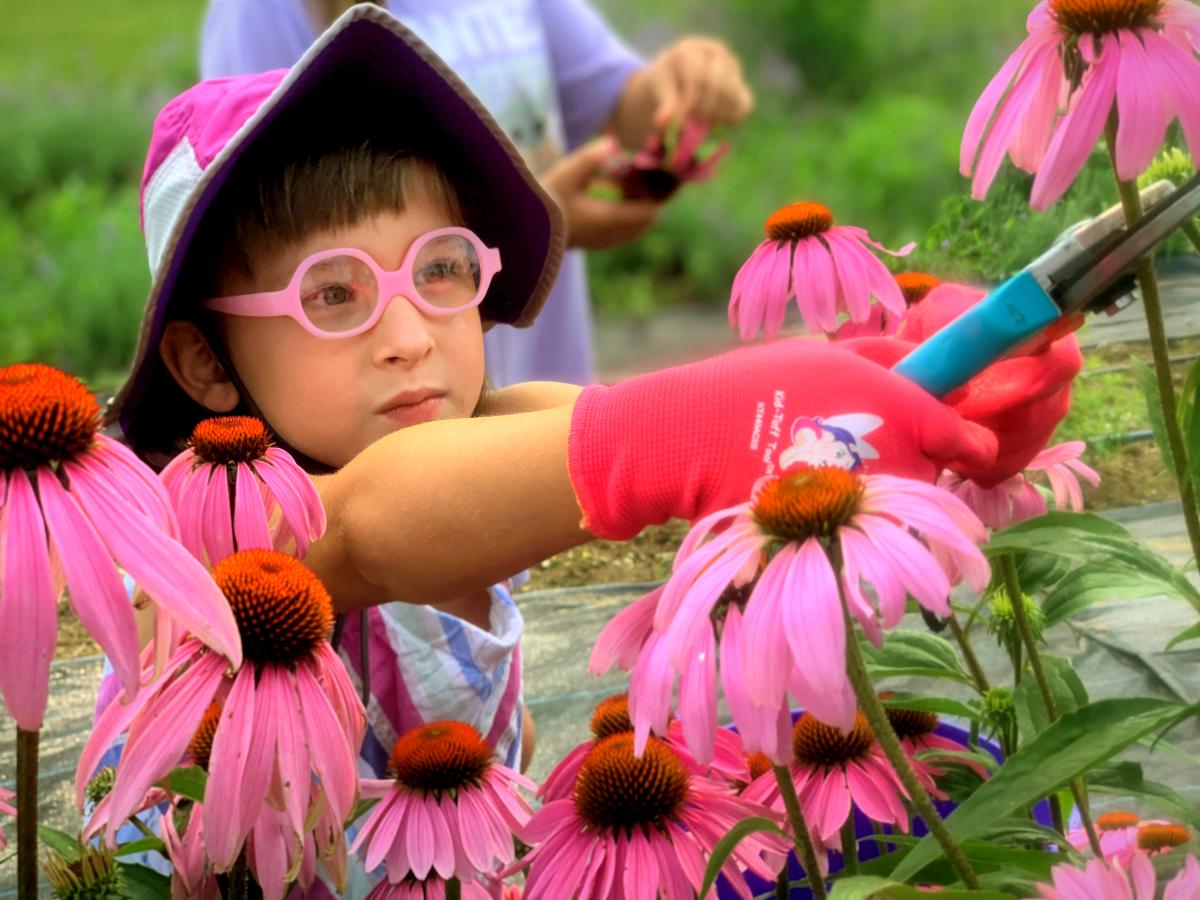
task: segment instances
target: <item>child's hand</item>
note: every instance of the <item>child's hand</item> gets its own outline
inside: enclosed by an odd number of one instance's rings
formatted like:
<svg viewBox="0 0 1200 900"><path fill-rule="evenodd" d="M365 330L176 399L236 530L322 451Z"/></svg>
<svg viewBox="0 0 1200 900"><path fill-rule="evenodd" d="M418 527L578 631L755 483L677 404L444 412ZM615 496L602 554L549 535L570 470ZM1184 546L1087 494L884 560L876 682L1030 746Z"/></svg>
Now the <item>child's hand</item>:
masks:
<svg viewBox="0 0 1200 900"><path fill-rule="evenodd" d="M621 245L637 239L654 225L663 203L647 200L604 199L588 193L607 164L620 151L614 139L606 137L595 140L562 159L541 176L542 184L556 199L563 211L567 226L568 246L596 249Z"/></svg>
<svg viewBox="0 0 1200 900"><path fill-rule="evenodd" d="M753 109L754 97L743 76L739 59L723 42L711 38L685 37L672 44L651 61L644 71L645 87L653 103L652 121L655 129L662 130L672 121L681 123L690 118L707 125L736 125L747 117Z"/></svg>
<svg viewBox="0 0 1200 900"><path fill-rule="evenodd" d="M601 538L627 539L647 526L676 518L694 520L711 511L749 500L755 481L796 463L829 464L932 481L951 464L982 471L995 460L996 438L989 430L966 420L913 383L869 359L831 344L809 340L788 340L742 349L717 358L632 379L615 386L586 388L575 405L568 447L568 465L573 488L584 515L584 527Z"/></svg>

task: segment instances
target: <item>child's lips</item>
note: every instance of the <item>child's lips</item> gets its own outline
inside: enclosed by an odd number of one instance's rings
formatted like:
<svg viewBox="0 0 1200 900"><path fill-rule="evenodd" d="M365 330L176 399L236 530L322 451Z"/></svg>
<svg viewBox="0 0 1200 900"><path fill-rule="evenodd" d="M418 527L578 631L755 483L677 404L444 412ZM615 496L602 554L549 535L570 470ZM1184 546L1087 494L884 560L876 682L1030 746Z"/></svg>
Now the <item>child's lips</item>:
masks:
<svg viewBox="0 0 1200 900"><path fill-rule="evenodd" d="M415 391L405 392L395 397L378 410L379 414L400 425L405 426L431 421L435 418L445 397L444 392L433 389L423 389Z"/></svg>

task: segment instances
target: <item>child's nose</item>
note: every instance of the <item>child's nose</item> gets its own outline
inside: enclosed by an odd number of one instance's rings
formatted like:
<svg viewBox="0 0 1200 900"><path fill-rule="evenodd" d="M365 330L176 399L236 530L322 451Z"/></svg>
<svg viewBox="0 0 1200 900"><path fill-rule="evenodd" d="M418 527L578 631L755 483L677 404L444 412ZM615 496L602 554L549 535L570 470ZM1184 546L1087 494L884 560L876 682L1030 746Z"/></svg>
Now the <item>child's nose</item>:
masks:
<svg viewBox="0 0 1200 900"><path fill-rule="evenodd" d="M424 359L432 352L435 343L427 317L402 294L397 294L390 300L375 328L375 356L377 363L384 365L397 364L412 366Z"/></svg>

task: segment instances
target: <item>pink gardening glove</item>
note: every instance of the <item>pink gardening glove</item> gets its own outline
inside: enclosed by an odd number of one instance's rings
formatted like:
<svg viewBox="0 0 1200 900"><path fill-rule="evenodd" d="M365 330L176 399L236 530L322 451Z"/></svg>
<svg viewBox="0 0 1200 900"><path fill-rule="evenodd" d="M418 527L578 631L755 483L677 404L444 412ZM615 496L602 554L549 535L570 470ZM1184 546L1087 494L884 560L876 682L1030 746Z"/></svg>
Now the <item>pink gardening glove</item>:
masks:
<svg viewBox="0 0 1200 900"><path fill-rule="evenodd" d="M842 465L873 473L888 473L932 482L945 467L959 463L980 469L993 461L997 445L991 432L966 420L915 385L866 358L821 341L796 339L743 348L719 357L634 378L611 387L595 386L584 389L574 408L568 449L570 478L584 515L583 526L600 538L628 539L649 525L675 518L694 520L711 511L747 501L757 479L797 463Z"/></svg>
<svg viewBox="0 0 1200 900"><path fill-rule="evenodd" d="M1071 334L1039 348L1032 354L1010 357L997 362L943 399L963 417L995 433L999 449L995 461L985 467L954 465L949 468L987 488L1021 471L1044 448L1069 409L1071 382L1082 366L1082 357L1076 339ZM985 292L959 284L943 283L911 308L895 339L865 339L840 342L840 347L866 356L883 366L892 366L923 341L984 297Z"/></svg>

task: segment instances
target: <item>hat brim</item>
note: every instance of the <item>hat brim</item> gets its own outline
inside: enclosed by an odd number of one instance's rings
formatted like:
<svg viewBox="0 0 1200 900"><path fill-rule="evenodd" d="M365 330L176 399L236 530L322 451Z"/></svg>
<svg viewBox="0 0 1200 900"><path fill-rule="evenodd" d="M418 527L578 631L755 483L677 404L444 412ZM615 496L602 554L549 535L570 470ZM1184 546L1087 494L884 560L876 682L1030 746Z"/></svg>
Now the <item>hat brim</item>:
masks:
<svg viewBox="0 0 1200 900"><path fill-rule="evenodd" d="M533 323L555 281L565 249L565 231L561 211L532 174L510 140L476 96L433 51L382 7L363 3L350 9L319 37L205 168L171 229L151 287L130 374L109 405L106 419L120 422L126 435L154 379L170 378L157 353L187 253L203 219L241 159L293 113L320 114L323 122L335 128L338 122L376 123L355 136L369 140L376 133L434 155L435 161L450 174L459 193L472 199L472 227L489 246L498 247L503 264L479 310L485 320L523 328Z"/></svg>

